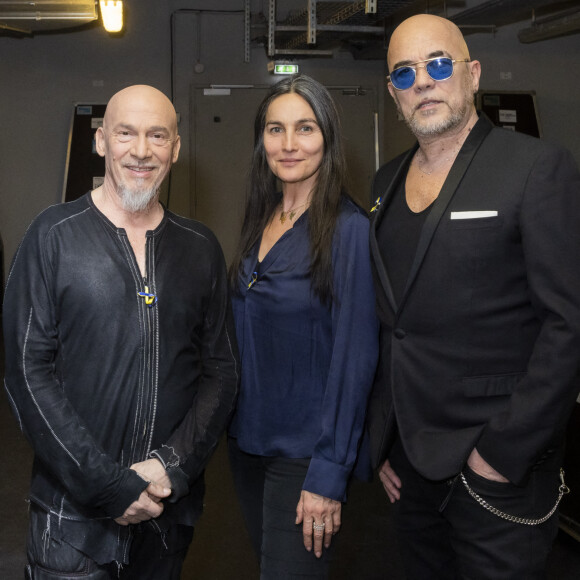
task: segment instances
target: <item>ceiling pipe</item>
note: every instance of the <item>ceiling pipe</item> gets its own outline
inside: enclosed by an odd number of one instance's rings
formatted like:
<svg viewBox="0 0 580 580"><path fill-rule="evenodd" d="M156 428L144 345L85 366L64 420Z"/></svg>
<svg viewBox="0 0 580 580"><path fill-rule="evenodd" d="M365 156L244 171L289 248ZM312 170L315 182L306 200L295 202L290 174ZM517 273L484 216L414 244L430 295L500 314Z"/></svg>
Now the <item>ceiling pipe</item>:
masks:
<svg viewBox="0 0 580 580"><path fill-rule="evenodd" d="M489 0L448 17L456 24L481 24L484 19L490 20L500 15L509 17L519 12L531 10L530 0ZM536 9L555 4L553 0L534 0L532 8Z"/></svg>
<svg viewBox="0 0 580 580"><path fill-rule="evenodd" d="M531 43L558 37L574 33L580 32L580 9L577 12L542 22L536 22L530 28L523 29L518 32L518 38L521 43Z"/></svg>

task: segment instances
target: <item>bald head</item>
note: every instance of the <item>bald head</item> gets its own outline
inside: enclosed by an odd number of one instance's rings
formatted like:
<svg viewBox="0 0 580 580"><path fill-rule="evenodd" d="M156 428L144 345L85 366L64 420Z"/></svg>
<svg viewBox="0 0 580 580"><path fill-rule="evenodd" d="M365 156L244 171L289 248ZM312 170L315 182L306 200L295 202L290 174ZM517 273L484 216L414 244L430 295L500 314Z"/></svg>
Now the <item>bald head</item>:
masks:
<svg viewBox="0 0 580 580"><path fill-rule="evenodd" d="M393 33L390 40L387 58L390 71L412 60L416 61L433 56L449 56L455 59L469 59L469 52L461 31L454 23L438 16L427 14L418 14L407 19L398 26ZM422 56L420 58L411 54L420 52Z"/></svg>
<svg viewBox="0 0 580 580"><path fill-rule="evenodd" d="M105 112L103 123L105 128L113 126L119 118L124 116L127 112L140 113L144 115L153 115L163 121L163 125L169 129L174 137L177 135L177 118L175 110L172 103L162 92L155 88L147 85L133 85L119 91L110 99Z"/></svg>
<svg viewBox="0 0 580 580"><path fill-rule="evenodd" d="M108 199L119 199L126 211L133 213L144 211L156 206L159 188L178 157L180 146L180 140L177 130L177 116L171 101L160 91L148 85L136 85L125 88L114 95L108 103L103 121L103 126L97 129L95 137L97 153L105 158L104 191Z"/></svg>
<svg viewBox="0 0 580 580"><path fill-rule="evenodd" d="M478 90L481 71L480 62L471 60L463 35L457 26L448 20L434 15L418 14L405 20L394 31L390 40L387 58L390 77L388 88L401 116L418 139L430 140L446 135L456 135L476 122L477 115L474 103L474 95ZM444 75L437 75L436 66L431 72L428 65L436 59L449 59L453 62L441 61L446 68ZM394 87L392 74L395 69L401 69L405 82Z"/></svg>

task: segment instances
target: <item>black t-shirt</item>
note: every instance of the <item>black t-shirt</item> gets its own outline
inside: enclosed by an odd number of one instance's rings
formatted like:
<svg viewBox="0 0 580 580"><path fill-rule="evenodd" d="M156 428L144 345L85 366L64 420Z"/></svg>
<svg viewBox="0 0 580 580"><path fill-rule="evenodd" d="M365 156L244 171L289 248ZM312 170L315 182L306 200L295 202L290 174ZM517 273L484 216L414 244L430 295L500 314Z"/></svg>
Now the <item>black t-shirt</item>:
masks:
<svg viewBox="0 0 580 580"><path fill-rule="evenodd" d="M392 284L395 300L399 305L403 295L423 226L433 204L418 213L412 211L407 204L405 193L405 180L402 180L391 199L377 231L378 242L384 264Z"/></svg>

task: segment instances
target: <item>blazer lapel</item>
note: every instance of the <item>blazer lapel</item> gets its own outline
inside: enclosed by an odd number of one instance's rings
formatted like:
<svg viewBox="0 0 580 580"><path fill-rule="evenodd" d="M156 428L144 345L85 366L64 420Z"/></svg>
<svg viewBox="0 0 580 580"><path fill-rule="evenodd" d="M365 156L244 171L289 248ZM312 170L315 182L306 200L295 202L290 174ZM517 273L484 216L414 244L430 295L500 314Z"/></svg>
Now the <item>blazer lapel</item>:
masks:
<svg viewBox="0 0 580 580"><path fill-rule="evenodd" d="M400 182L406 178L408 166L419 144L415 144L402 159L400 164L396 170L387 188L381 197L373 220L371 222L371 234L370 238L371 252L373 256L377 274L389 305L392 308L393 312L397 312L397 305L395 300L391 282L378 245L377 236L377 231L390 201Z"/></svg>
<svg viewBox="0 0 580 580"><path fill-rule="evenodd" d="M434 204L425 222L418 244L415 256L399 308L402 306L416 277L438 225L477 151L493 127L491 121L482 113L479 120L475 125L462 147Z"/></svg>

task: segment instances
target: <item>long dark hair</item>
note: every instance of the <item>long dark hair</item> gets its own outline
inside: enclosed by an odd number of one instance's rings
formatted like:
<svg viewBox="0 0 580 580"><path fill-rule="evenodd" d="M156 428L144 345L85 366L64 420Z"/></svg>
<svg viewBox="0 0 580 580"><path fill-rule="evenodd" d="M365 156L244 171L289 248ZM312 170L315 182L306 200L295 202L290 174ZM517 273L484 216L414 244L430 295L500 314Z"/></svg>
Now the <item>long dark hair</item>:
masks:
<svg viewBox="0 0 580 580"><path fill-rule="evenodd" d="M285 94L294 93L304 98L312 109L323 136L324 151L315 186L311 194L308 215L311 263L310 268L311 288L323 303L330 304L333 298L332 269L332 240L340 210L342 197L347 195L345 190L346 172L339 117L336 107L328 91L323 85L306 75L299 74L284 78L272 87L258 108L254 124L254 145L244 219L238 248L230 268L230 284L235 292L238 287L238 278L243 261L260 238L280 200L276 177L269 168L266 157L263 138L268 108L277 97Z"/></svg>

